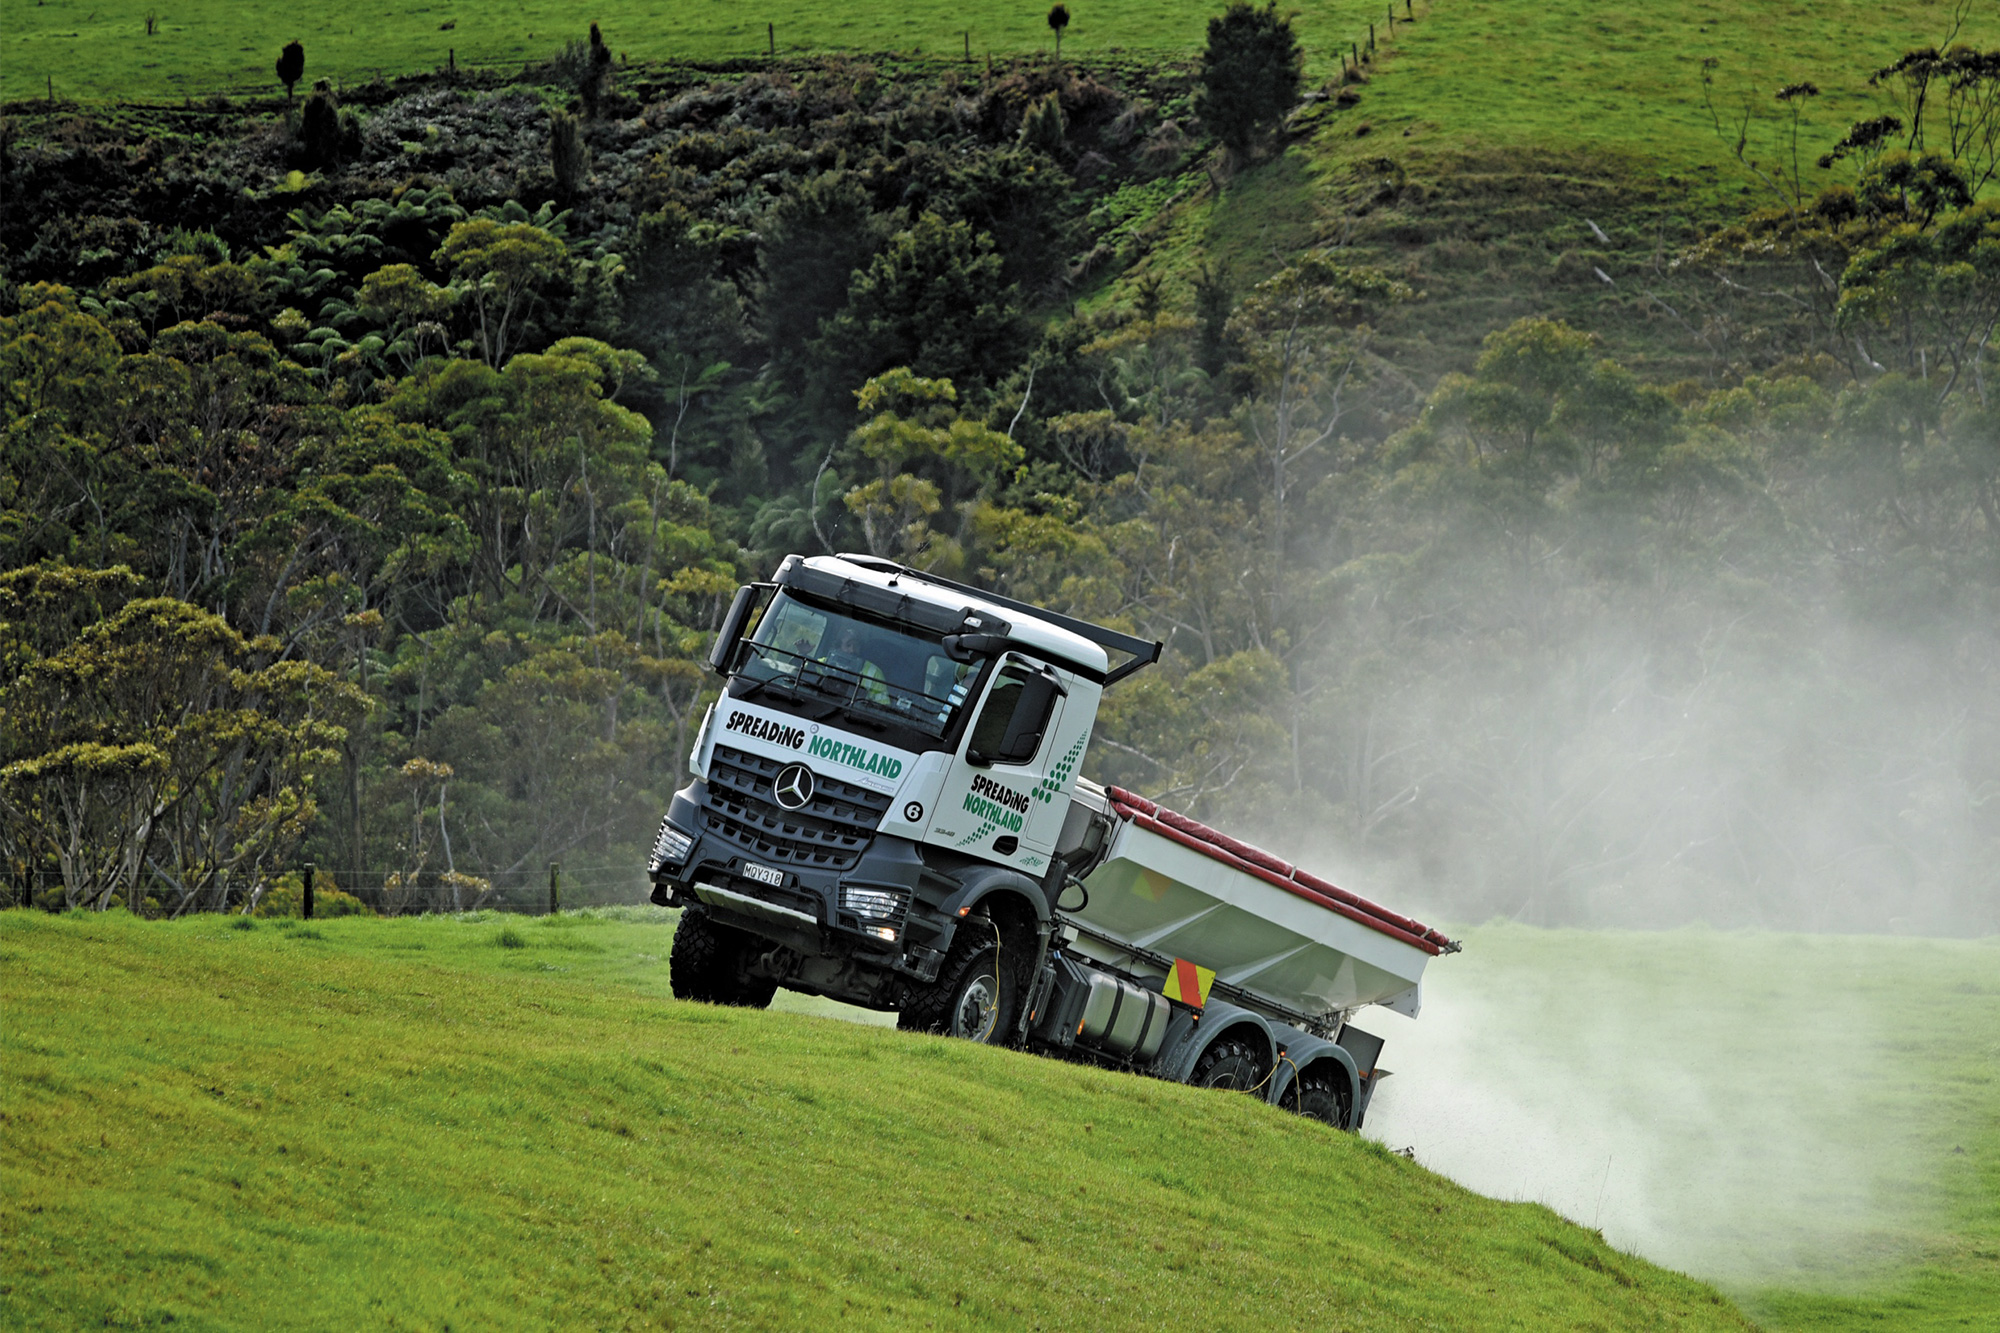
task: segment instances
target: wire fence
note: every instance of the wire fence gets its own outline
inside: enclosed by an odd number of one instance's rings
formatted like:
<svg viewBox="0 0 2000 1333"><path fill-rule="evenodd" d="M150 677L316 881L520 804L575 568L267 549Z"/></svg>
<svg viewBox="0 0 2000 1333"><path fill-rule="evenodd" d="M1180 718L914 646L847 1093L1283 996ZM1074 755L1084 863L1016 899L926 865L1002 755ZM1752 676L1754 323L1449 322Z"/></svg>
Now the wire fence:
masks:
<svg viewBox="0 0 2000 1333"><path fill-rule="evenodd" d="M221 873L191 891L162 876L150 875L140 880L137 909L143 916L164 918L215 913L323 917L358 914L389 916L455 913L480 910L540 916L561 909L644 904L652 890L642 867L629 863L566 866L558 862L539 869L513 868L439 873L433 868L413 876L397 871L347 870L301 864L283 871L233 877ZM28 868L0 876L0 909L34 907L51 912L134 906L131 883L67 877L57 868Z"/></svg>
<svg viewBox="0 0 2000 1333"><path fill-rule="evenodd" d="M942 66L1016 61L1035 58L1026 51L975 51L970 32L965 32L962 52L952 41L931 49L872 51L780 43L772 30L762 51L700 59L642 59L619 62L621 76L643 81L677 72L748 73L793 61L846 57L903 61L913 65ZM550 78L561 59L557 50L531 57L517 46L504 53L474 51L445 46L435 66L351 65L331 70L327 76L341 98L367 101L370 90L385 98L401 91L394 86L404 81L463 80L470 85ZM110 102L139 109L176 110L217 101L290 103L282 85L270 77L197 86L183 85L149 96L66 95L55 73L48 73L40 97L32 93L7 99L8 108L26 111L39 102L49 106ZM1361 76L1381 46L1395 37L1398 27L1418 21L1413 0L1383 0L1379 14L1345 39L1313 44L1315 54L1338 63L1340 81ZM1179 46L1145 47L1131 46L1091 52L1083 59L1095 64L1150 63L1167 54L1190 60L1193 54Z"/></svg>

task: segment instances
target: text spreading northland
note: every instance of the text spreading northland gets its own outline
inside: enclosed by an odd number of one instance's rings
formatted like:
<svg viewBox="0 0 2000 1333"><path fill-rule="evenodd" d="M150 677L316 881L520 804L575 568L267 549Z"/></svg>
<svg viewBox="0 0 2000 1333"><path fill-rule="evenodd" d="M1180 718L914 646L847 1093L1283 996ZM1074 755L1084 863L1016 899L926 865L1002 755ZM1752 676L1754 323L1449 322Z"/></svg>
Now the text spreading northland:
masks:
<svg viewBox="0 0 2000 1333"><path fill-rule="evenodd" d="M903 765L901 760L829 736L821 735L812 738L807 752L812 755L889 779L898 778Z"/></svg>
<svg viewBox="0 0 2000 1333"><path fill-rule="evenodd" d="M963 810L1010 832L1019 833L1023 827L1023 817L1028 808L1029 796L981 775L975 775L963 805Z"/></svg>

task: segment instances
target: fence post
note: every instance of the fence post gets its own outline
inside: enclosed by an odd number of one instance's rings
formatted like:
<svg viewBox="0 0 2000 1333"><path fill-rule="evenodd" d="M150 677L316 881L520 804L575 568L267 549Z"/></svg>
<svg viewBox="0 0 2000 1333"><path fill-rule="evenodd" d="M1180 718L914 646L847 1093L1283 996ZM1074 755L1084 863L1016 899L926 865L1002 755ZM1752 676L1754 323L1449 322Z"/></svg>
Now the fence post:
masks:
<svg viewBox="0 0 2000 1333"><path fill-rule="evenodd" d="M556 915L560 909L560 862L551 861L549 865L549 905L548 910L550 915Z"/></svg>
<svg viewBox="0 0 2000 1333"><path fill-rule="evenodd" d="M774 23L767 22L767 31L768 53L771 58L775 58L775 30Z"/></svg>
<svg viewBox="0 0 2000 1333"><path fill-rule="evenodd" d="M969 29L964 32L964 63L971 63L969 35Z"/></svg>
<svg viewBox="0 0 2000 1333"><path fill-rule="evenodd" d="M315 903L315 890L314 885L316 870L316 863L306 863L303 870L302 912L305 920L313 920Z"/></svg>
<svg viewBox="0 0 2000 1333"><path fill-rule="evenodd" d="M448 71L451 76L455 77L455 48L448 48Z"/></svg>

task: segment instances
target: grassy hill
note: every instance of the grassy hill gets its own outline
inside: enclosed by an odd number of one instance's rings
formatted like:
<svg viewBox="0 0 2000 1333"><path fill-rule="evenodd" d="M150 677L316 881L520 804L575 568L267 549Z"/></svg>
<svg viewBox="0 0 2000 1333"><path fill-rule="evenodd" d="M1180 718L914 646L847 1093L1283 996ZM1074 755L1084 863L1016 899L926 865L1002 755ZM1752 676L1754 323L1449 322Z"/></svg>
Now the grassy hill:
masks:
<svg viewBox="0 0 2000 1333"><path fill-rule="evenodd" d="M146 925L117 913L56 918L13 911L0 918L0 1001L7 1015L0 1082L0 1323L19 1328L96 1326L289 1327L383 1326L804 1327L832 1318L887 1327L1194 1327L1732 1329L1747 1323L1711 1288L1622 1254L1541 1206L1486 1200L1373 1144L1231 1097L801 1014L719 1011L662 997L668 926L658 915L243 924L225 917Z"/></svg>
<svg viewBox="0 0 2000 1333"><path fill-rule="evenodd" d="M1225 263L1243 286L1272 272L1303 247L1339 243L1406 275L1424 296L1381 320L1384 354L1422 385L1444 370L1467 368L1485 334L1526 315L1552 315L1601 335L1609 353L1658 380L1725 372L1742 352L1716 331L1721 321L1784 316L1784 308L1724 309L1712 276L1673 269L1676 253L1705 232L1780 197L1731 153L1740 131L1748 158L1770 175L1793 176L1792 125L1775 91L1809 79L1821 93L1798 101L1799 179L1810 192L1834 180L1813 162L1857 120L1894 110L1888 89L1869 87L1869 76L1908 49L1944 39L1955 10L1939 0L1724 5L1717 0L1671 0L1624 8L1566 0L1434 0L1385 45L1352 106L1324 103L1300 118L1291 143L1186 208L1162 228L1168 240L1141 268L1183 286L1200 260ZM2000 42L2000 14L1987 7L1971 10L1958 39L1984 46ZM1715 61L1704 93L1703 62Z"/></svg>

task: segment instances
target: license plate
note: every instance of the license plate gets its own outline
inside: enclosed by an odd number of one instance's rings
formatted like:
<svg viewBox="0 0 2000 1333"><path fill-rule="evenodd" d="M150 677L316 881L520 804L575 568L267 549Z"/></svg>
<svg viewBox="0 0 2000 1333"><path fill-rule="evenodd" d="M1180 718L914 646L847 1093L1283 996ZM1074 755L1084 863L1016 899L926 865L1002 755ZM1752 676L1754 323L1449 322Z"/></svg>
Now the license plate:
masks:
<svg viewBox="0 0 2000 1333"><path fill-rule="evenodd" d="M786 879L783 871L758 864L746 862L743 866L743 873L746 878L774 887L781 887Z"/></svg>

